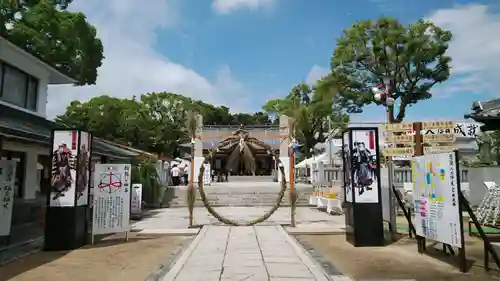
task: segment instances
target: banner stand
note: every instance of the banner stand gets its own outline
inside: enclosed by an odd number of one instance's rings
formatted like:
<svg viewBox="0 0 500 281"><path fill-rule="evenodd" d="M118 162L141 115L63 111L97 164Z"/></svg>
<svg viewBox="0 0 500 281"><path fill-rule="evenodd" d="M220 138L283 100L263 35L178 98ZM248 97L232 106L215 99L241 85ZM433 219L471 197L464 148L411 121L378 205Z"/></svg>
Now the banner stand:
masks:
<svg viewBox="0 0 500 281"><path fill-rule="evenodd" d="M47 197L46 220L44 234L44 250L51 251L71 250L79 248L87 244L87 225L88 195L90 179L90 157L92 150L92 137L90 133L75 129L57 129L52 131L52 146L51 150L52 162L51 191Z"/></svg>
<svg viewBox="0 0 500 281"><path fill-rule="evenodd" d="M342 143L344 190L346 230L346 240L356 247L363 246L381 246L385 245L385 241L383 223L383 217L380 182L380 160L378 131L378 127L351 127L343 133Z"/></svg>

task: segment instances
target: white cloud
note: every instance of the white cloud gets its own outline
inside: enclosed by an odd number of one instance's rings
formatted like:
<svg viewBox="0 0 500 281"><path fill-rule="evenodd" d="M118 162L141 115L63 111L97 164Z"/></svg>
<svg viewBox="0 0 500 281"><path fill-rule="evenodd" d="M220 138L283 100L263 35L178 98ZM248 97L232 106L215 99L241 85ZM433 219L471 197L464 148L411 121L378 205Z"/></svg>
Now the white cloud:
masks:
<svg viewBox="0 0 500 281"><path fill-rule="evenodd" d="M262 8L267 9L271 8L275 5L275 0L213 0L212 4L212 8L217 12L221 14L227 14L240 9L249 9L254 11Z"/></svg>
<svg viewBox="0 0 500 281"><path fill-rule="evenodd" d="M306 79L306 83L311 85L315 83L316 83L316 81L322 78L328 74L329 72L330 74L330 69L316 65L313 65L311 69L307 75Z"/></svg>
<svg viewBox="0 0 500 281"><path fill-rule="evenodd" d="M156 43L156 32L161 29L174 28L179 21L179 17L174 0L154 1L145 6L143 2L132 0L112 0L108 1L90 0L75 0L71 7L72 10L82 12L86 14L90 23L96 26L99 37L103 40L105 58L103 62L103 66L99 69L97 82L95 86L75 87L68 85L50 87L47 108L47 116L51 118L64 112L67 105L73 100L85 100L101 94L107 94L118 97L130 97L144 93L158 91L167 91L181 93L214 104L225 104L235 110L246 110L246 100L237 98L230 99L224 98L230 93L233 97L246 96L244 85L234 79L228 66L224 66L219 72L215 82L211 82L193 70L171 61L153 48Z"/></svg>
<svg viewBox="0 0 500 281"><path fill-rule="evenodd" d="M437 89L438 96L446 97L458 92L481 93L487 93L494 94L497 90L497 81L500 80L500 66L497 61L500 56L500 37L494 36L500 28L500 14L494 13L485 5L473 4L474 5L456 6L452 8L438 10L432 13L427 19L433 22L442 28L452 31L453 35L453 39L449 49L449 54L452 58L452 80L446 82Z"/></svg>

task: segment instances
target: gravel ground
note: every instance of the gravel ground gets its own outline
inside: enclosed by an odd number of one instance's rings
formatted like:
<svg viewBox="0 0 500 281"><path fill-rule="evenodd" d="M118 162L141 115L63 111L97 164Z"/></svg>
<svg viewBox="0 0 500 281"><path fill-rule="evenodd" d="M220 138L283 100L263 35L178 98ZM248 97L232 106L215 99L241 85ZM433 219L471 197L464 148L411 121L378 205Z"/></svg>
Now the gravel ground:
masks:
<svg viewBox="0 0 500 281"><path fill-rule="evenodd" d="M404 237L394 244L383 247L354 247L345 240L345 235L305 235L296 237L323 266L330 274L341 273L359 280L404 279L414 279L418 281L466 281L489 280L500 280L500 274L495 265L488 275L482 267L482 242L476 238L466 237L467 256L471 265L470 271L466 274L460 273L456 266L456 260L447 257L428 246L428 251L436 257L417 254L415 240Z"/></svg>
<svg viewBox="0 0 500 281"><path fill-rule="evenodd" d="M154 280L154 275L159 274L159 268L166 267L173 261L177 253L191 241L192 237L168 236L159 236L137 235L131 232L129 242L124 242L123 237L107 237L94 245L90 245L74 251L54 252L39 252L26 257L6 264L0 268L0 281L47 281L60 280L83 281L133 281Z"/></svg>

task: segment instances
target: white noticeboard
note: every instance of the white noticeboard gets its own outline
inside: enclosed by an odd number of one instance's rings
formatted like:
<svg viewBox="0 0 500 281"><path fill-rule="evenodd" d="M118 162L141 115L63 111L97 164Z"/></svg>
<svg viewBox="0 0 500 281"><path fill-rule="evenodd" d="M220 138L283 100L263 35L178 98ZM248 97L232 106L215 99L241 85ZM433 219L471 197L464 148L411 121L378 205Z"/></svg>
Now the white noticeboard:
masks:
<svg viewBox="0 0 500 281"><path fill-rule="evenodd" d="M132 184L131 206L131 215L140 217L142 212L142 184Z"/></svg>
<svg viewBox="0 0 500 281"><path fill-rule="evenodd" d="M415 226L417 235L421 236L456 247L462 247L461 240L462 230L461 232L458 187L458 175L456 157L454 152L449 153L433 154L413 158L412 165L413 190L415 221Z"/></svg>
<svg viewBox="0 0 500 281"><path fill-rule="evenodd" d="M131 164L96 164L93 178L94 182L93 195L93 209L92 234L103 234L123 232L128 232L130 229L130 210L131 188L130 180L131 178Z"/></svg>
<svg viewBox="0 0 500 281"><path fill-rule="evenodd" d="M211 165L209 164L202 164L204 165L203 182L204 185L210 185L211 183Z"/></svg>
<svg viewBox="0 0 500 281"><path fill-rule="evenodd" d="M16 160L0 160L0 236L6 236L10 235L12 217L14 188L16 164Z"/></svg>

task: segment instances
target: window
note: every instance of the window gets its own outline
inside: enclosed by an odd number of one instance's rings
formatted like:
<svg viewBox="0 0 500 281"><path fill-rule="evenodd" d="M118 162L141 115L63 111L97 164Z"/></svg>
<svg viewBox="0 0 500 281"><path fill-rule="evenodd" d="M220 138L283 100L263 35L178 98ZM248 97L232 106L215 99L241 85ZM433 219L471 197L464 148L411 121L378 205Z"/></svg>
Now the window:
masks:
<svg viewBox="0 0 500 281"><path fill-rule="evenodd" d="M11 104L31 110L35 112L37 108L38 90L38 79L35 78L21 71L16 68L2 62L0 69L1 85L0 99Z"/></svg>

